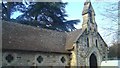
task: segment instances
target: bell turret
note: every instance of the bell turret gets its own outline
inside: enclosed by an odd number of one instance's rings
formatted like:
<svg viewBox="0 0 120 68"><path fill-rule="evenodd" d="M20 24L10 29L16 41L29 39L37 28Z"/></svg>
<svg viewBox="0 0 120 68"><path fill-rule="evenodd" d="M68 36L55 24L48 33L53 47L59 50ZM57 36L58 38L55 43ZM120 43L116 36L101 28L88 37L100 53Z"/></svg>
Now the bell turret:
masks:
<svg viewBox="0 0 120 68"><path fill-rule="evenodd" d="M97 25L95 21L95 13L91 3L90 0L86 0L85 4L84 2L84 7L82 12L83 20L82 29L84 30L85 29L93 31L97 31Z"/></svg>

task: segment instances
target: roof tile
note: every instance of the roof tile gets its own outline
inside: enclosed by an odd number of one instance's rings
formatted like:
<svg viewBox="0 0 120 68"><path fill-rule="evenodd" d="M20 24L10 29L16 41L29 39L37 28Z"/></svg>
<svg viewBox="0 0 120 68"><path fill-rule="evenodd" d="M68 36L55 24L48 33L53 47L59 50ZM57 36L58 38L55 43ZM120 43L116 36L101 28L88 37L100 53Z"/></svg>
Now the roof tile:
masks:
<svg viewBox="0 0 120 68"><path fill-rule="evenodd" d="M54 30L45 29L36 27L28 26L29 25L24 25L16 23L4 21L2 23L3 27L2 25L2 38L3 46L2 44L3 49L8 49L23 50L38 51L50 52L54 52L69 53L66 49L70 49L65 47L67 47L72 46L75 40L79 35L81 33L81 29L79 30L78 30L71 32L67 33L63 32L59 32Z"/></svg>

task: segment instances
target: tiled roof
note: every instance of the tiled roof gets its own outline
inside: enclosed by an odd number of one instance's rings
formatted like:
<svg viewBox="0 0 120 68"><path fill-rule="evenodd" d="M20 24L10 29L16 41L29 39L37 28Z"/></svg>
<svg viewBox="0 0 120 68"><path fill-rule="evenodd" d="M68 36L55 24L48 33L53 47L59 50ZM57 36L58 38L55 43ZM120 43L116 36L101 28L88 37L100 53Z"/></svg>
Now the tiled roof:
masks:
<svg viewBox="0 0 120 68"><path fill-rule="evenodd" d="M53 30L45 29L36 27L28 26L29 25L24 25L16 23L3 21L2 24L2 45L3 49L7 49L20 50L25 50L36 51L51 52L70 53L65 49L70 49L72 46L74 42L81 32L81 28L80 30L78 30L71 32L68 33L55 31Z"/></svg>
<svg viewBox="0 0 120 68"><path fill-rule="evenodd" d="M72 32L68 33L66 40L66 49L68 49L68 50L73 48L73 44L76 43L76 40L78 37L79 36L82 34L82 29L78 29Z"/></svg>

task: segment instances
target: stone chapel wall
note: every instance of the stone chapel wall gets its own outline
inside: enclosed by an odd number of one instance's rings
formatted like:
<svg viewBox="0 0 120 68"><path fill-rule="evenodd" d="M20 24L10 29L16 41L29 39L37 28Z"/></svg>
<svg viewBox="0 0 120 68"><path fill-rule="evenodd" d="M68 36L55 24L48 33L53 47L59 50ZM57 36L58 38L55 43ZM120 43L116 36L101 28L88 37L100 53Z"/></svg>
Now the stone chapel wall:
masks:
<svg viewBox="0 0 120 68"><path fill-rule="evenodd" d="M3 56L2 54L3 59L1 60L3 60L2 65L5 66L69 66L69 58L70 58L68 54L63 54L49 53L34 52L10 52L6 51L8 52L3 52Z"/></svg>

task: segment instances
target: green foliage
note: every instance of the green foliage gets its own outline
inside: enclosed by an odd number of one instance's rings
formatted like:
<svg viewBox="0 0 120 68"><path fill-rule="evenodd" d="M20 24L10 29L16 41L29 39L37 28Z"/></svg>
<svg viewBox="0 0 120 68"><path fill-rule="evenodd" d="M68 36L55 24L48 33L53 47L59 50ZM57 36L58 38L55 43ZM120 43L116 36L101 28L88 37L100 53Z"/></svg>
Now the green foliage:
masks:
<svg viewBox="0 0 120 68"><path fill-rule="evenodd" d="M10 16L11 18L12 12L14 12L18 10L17 8L21 7L22 9L23 7L24 6L22 2L11 2L3 3L2 1L2 19L5 20L10 21L11 20ZM20 7L17 7L18 6Z"/></svg>
<svg viewBox="0 0 120 68"><path fill-rule="evenodd" d="M18 17L17 17L15 21L19 22L19 23L33 26L37 26L50 29L61 31L72 31L76 29L74 26L74 24L76 24L80 21L78 20L69 20L69 21L64 18L68 16L67 15L65 11L65 7L67 4L68 3L56 2L29 2L29 6L27 7L21 2L13 2L9 3L9 2L6 4L2 4L5 5L3 6L3 10L5 11L3 14L3 19L6 20L11 21L10 17L12 12L17 11L19 11L23 13L23 15L21 15ZM4 6L7 6L9 6L7 7ZM8 5L9 4L11 5ZM11 7L9 8L8 7L9 7Z"/></svg>

